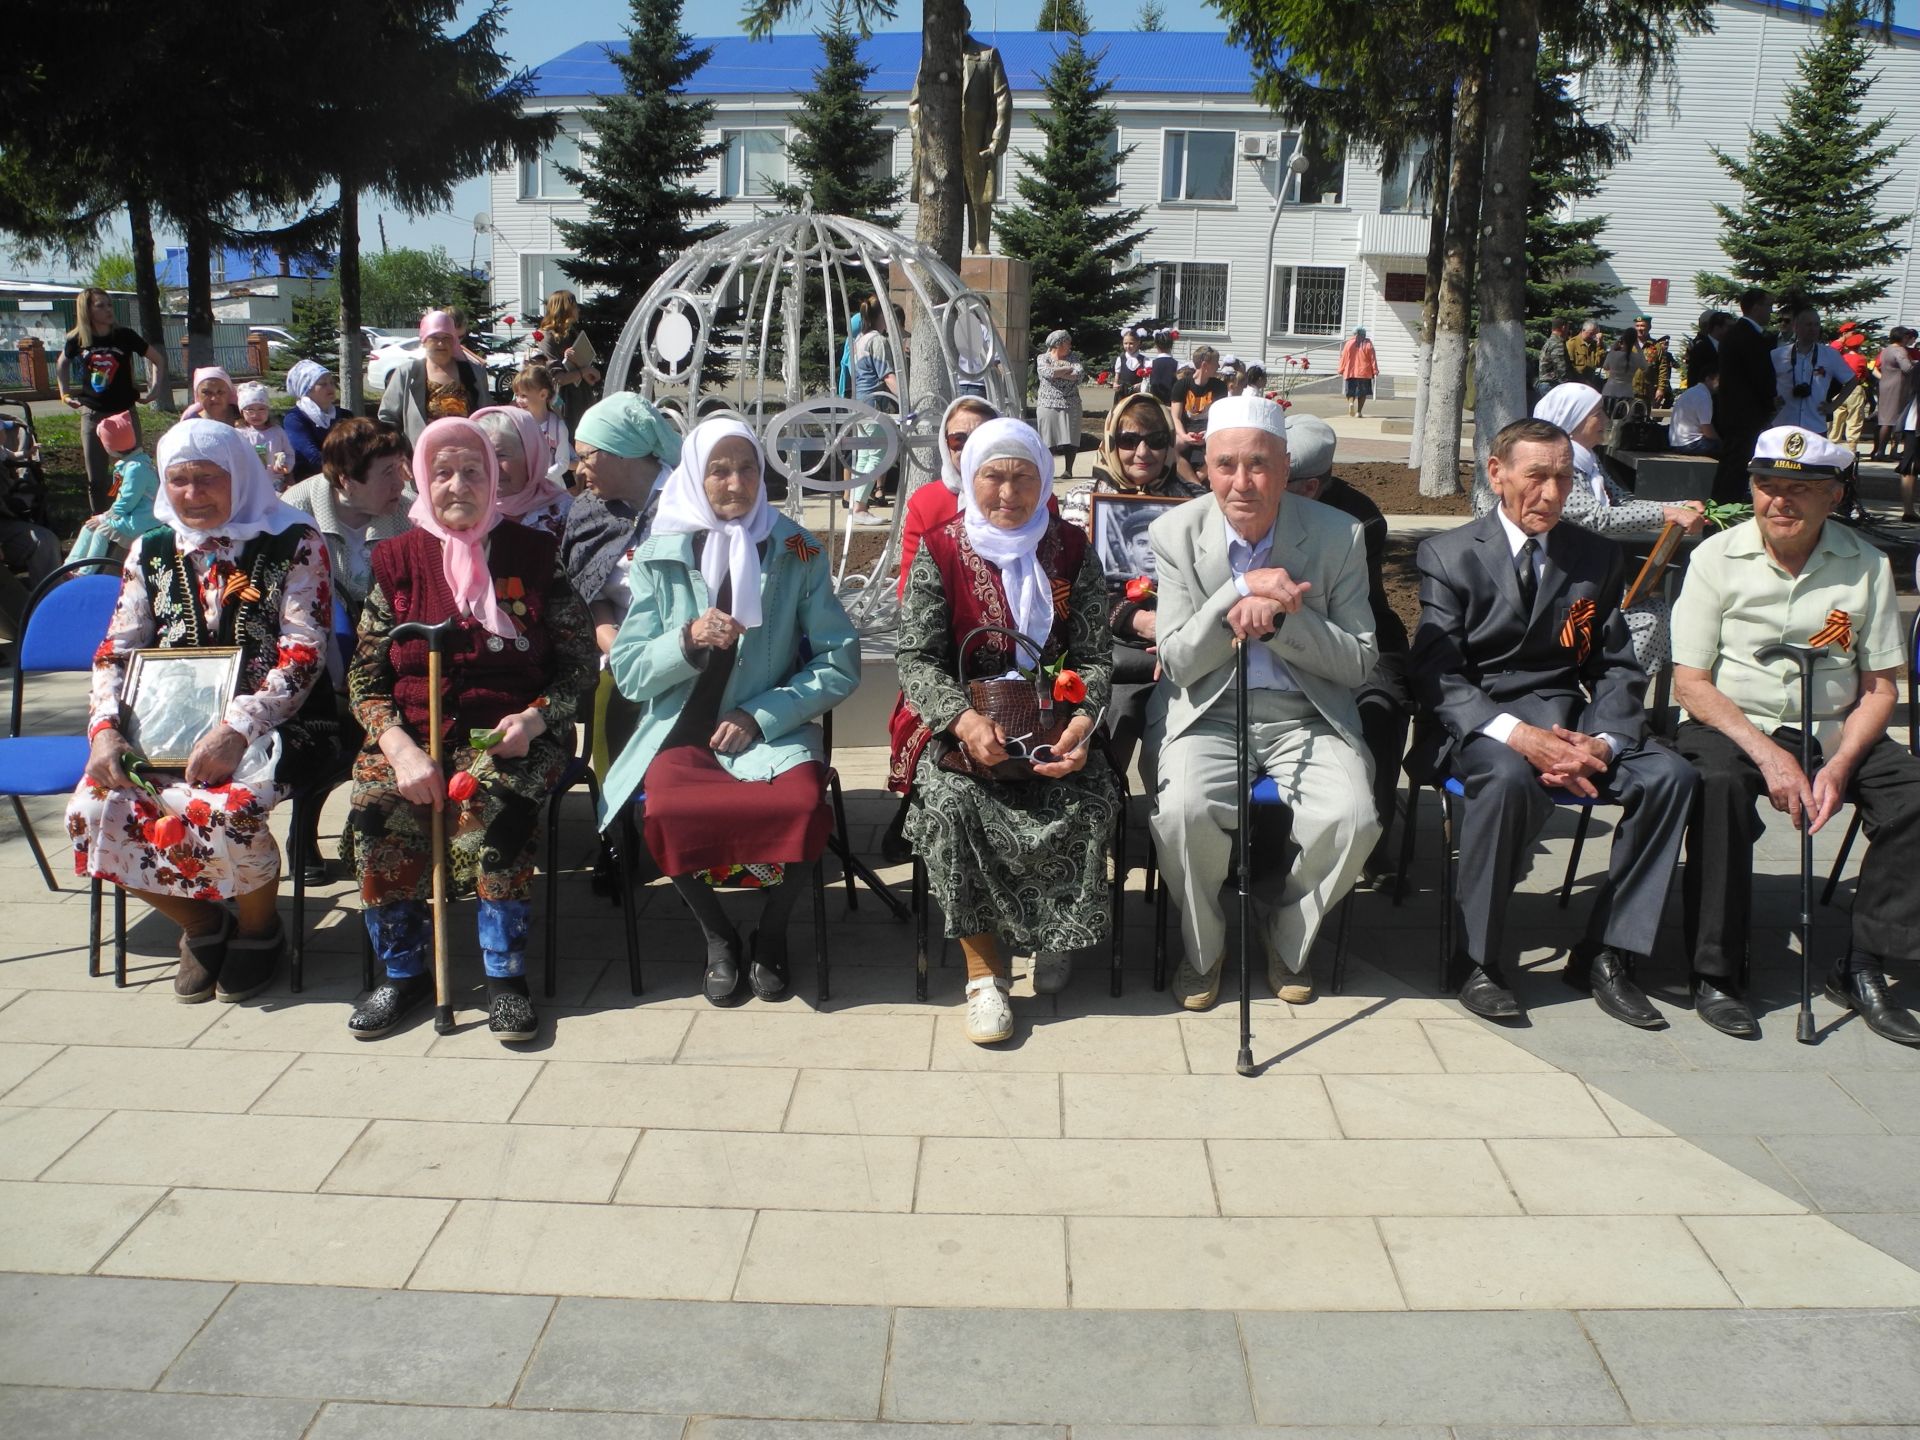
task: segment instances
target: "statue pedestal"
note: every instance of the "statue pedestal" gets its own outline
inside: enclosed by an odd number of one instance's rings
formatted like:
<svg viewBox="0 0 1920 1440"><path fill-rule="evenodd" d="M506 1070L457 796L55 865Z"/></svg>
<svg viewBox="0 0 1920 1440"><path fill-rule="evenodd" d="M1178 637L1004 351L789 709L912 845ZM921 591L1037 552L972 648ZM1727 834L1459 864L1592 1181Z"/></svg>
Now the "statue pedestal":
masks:
<svg viewBox="0 0 1920 1440"><path fill-rule="evenodd" d="M1010 376L1017 391L1023 394L1030 388L1032 358L1029 347L1031 265L1026 261L1002 255L964 255L959 272L963 283L985 300L1006 354ZM896 273L889 297L906 311L912 324L913 296L911 289Z"/></svg>

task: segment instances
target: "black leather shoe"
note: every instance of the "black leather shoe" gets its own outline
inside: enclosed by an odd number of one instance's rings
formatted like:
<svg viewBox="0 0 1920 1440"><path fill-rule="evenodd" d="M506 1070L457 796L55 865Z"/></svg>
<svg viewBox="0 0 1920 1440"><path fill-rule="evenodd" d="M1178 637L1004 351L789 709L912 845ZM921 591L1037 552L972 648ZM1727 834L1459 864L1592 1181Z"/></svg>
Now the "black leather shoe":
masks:
<svg viewBox="0 0 1920 1440"><path fill-rule="evenodd" d="M1664 1029L1667 1024L1665 1018L1650 1002L1634 981L1632 971L1632 957L1609 946L1600 949L1589 958L1575 954L1562 972L1563 981L1573 988L1590 994L1604 1013L1624 1023L1643 1029Z"/></svg>
<svg viewBox="0 0 1920 1440"><path fill-rule="evenodd" d="M719 1006L728 1006L738 1003L740 996L740 969L737 956L729 950L718 955L710 954L703 983L704 994L710 1003Z"/></svg>
<svg viewBox="0 0 1920 1440"><path fill-rule="evenodd" d="M1712 1028L1734 1038L1755 1039L1759 1037L1759 1028L1750 1008L1731 987L1730 983L1719 978L1695 975L1692 982L1694 1007L1699 1018Z"/></svg>
<svg viewBox="0 0 1920 1440"><path fill-rule="evenodd" d="M763 957L760 953L759 935L756 931L749 939L749 983L754 995L763 1000L775 1000L786 992L789 981L787 965L784 956L767 955Z"/></svg>
<svg viewBox="0 0 1920 1440"><path fill-rule="evenodd" d="M1523 1012L1514 995L1507 989L1484 967L1474 966L1463 984L1458 997L1461 1004L1474 1015L1493 1020L1510 1020L1520 1018Z"/></svg>
<svg viewBox="0 0 1920 1440"><path fill-rule="evenodd" d="M489 1006L489 1030L491 1035L504 1043L524 1043L534 1040L538 1034L537 1013L529 996L512 991L503 991L492 997Z"/></svg>
<svg viewBox="0 0 1920 1440"><path fill-rule="evenodd" d="M1827 996L1839 1004L1855 1011L1875 1034L1900 1044L1920 1047L1920 1026L1911 1013L1894 1003L1888 993L1884 973L1876 968L1831 974L1825 986Z"/></svg>
<svg viewBox="0 0 1920 1440"><path fill-rule="evenodd" d="M391 1032L415 1009L431 1000L433 993L432 976L426 974L402 980L386 980L353 1010L347 1023L351 1033L358 1039L374 1039Z"/></svg>

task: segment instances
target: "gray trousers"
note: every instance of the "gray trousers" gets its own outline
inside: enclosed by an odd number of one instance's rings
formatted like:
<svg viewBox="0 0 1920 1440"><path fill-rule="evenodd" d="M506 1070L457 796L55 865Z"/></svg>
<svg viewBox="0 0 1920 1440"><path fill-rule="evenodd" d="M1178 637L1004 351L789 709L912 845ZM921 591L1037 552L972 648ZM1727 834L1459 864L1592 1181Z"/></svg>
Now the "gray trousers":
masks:
<svg viewBox="0 0 1920 1440"><path fill-rule="evenodd" d="M1588 919L1587 946L1604 944L1639 956L1651 953L1667 893L1678 867L1679 850L1698 776L1686 759L1652 739L1618 756L1613 768L1594 781L1603 803L1622 806L1625 812L1613 834L1608 878ZM1460 744L1453 765L1466 790L1458 833L1460 857L1458 895L1466 953L1475 964L1500 968L1509 958L1506 940L1506 914L1527 850L1556 806L1531 765L1507 744L1476 733Z"/></svg>
<svg viewBox="0 0 1920 1440"><path fill-rule="evenodd" d="M1292 973L1303 971L1321 920L1353 885L1380 830L1371 792L1367 757L1340 737L1303 694L1258 688L1249 694L1250 775L1271 775L1292 812L1290 855L1293 862L1275 899L1256 905L1263 939L1271 955ZM1234 698L1231 688L1198 723L1160 748L1155 809L1151 821L1162 876L1180 909L1184 953L1197 971L1209 973L1225 953L1226 923L1218 892L1228 873L1238 825ZM1265 869L1272 857L1255 857L1255 872Z"/></svg>

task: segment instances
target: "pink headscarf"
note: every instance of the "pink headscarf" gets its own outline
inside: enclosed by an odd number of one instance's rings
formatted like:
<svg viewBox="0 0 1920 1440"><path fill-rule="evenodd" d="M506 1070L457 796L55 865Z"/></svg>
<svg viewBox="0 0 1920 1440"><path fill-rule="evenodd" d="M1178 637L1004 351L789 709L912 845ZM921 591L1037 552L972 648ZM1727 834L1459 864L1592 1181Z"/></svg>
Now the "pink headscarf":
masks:
<svg viewBox="0 0 1920 1440"><path fill-rule="evenodd" d="M422 340L435 333L444 333L458 341L458 327L449 313L443 310L431 310L423 315L419 323L418 332Z"/></svg>
<svg viewBox="0 0 1920 1440"><path fill-rule="evenodd" d="M490 406L474 411L468 418L476 423L489 416L499 416L510 420L523 452L529 476L529 483L515 495L495 495L495 509L505 517L516 520L549 505L568 492L548 476L551 458L543 430L530 413L515 406Z"/></svg>
<svg viewBox="0 0 1920 1440"><path fill-rule="evenodd" d="M191 403L182 413L182 419L198 418L204 414L204 407L197 398L198 389L203 382L212 379L225 382L230 393L237 393L232 377L220 366L207 366L194 370L190 389Z"/></svg>
<svg viewBox="0 0 1920 1440"><path fill-rule="evenodd" d="M409 514L413 522L441 541L443 574L459 613L470 615L492 634L509 639L520 634L516 626L498 606L485 552L485 538L502 519L497 506L498 466L489 438L466 418L442 418L427 425L416 442L413 459L418 494ZM449 532L434 514L430 494L433 457L442 449L454 446L473 449L483 457L486 479L483 519L474 528Z"/></svg>

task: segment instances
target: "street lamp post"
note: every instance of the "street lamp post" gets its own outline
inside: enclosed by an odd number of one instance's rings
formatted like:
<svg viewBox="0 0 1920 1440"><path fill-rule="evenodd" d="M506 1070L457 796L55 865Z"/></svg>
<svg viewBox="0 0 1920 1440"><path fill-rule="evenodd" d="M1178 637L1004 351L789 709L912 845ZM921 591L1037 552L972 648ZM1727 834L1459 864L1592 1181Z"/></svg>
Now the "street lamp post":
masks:
<svg viewBox="0 0 1920 1440"><path fill-rule="evenodd" d="M1305 130L1300 133L1291 155L1280 172L1280 182L1277 189L1267 249L1265 291L1265 298L1261 320L1261 370L1267 371L1272 317L1272 299L1274 279L1274 257L1279 221L1286 202L1287 192L1294 180L1306 170L1308 162L1304 152Z"/></svg>

